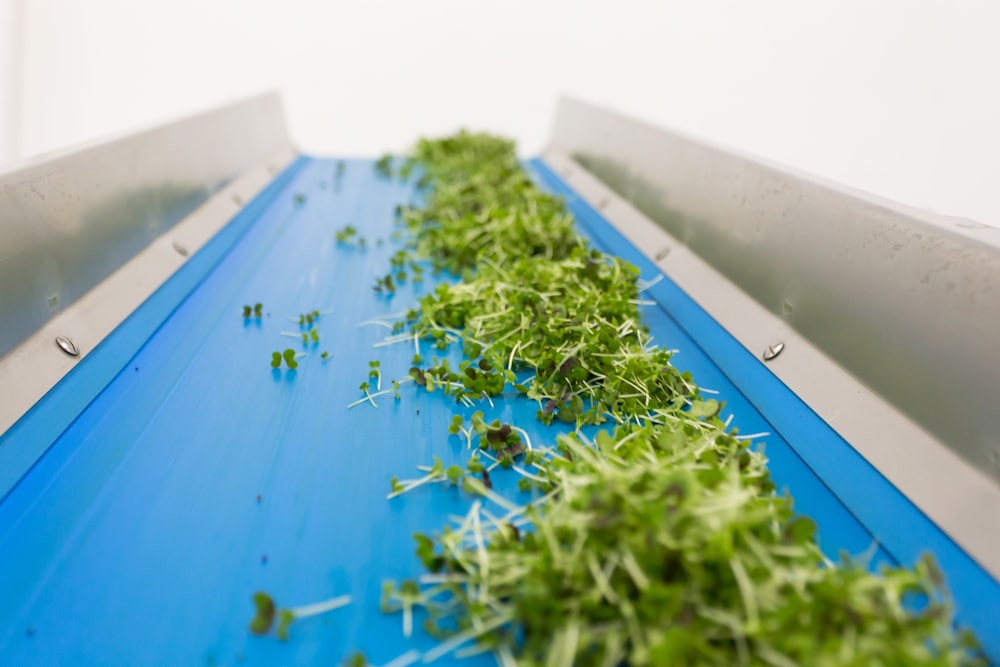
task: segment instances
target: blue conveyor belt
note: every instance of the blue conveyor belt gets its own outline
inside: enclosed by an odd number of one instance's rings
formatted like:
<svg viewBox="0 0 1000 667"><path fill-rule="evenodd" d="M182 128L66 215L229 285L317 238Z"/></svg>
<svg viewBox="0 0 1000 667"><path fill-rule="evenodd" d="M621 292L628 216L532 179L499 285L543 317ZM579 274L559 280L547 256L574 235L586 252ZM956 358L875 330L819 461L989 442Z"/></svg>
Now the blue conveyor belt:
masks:
<svg viewBox="0 0 1000 667"><path fill-rule="evenodd" d="M466 461L464 445L446 434L452 413L472 413L443 396L405 385L399 402L387 397L347 410L376 358L386 379L406 377L414 350L411 342L373 349L389 331L359 322L405 310L435 282L405 285L391 298L370 289L395 252L393 208L414 196L408 186L376 178L370 161L348 161L341 181L335 179L335 161L306 159L255 204L255 217L237 237L225 232L197 255L215 264L191 289L175 289L177 303L139 310L124 331L147 342L63 431L40 443L46 411L58 410L77 383L96 382L85 370L99 349L0 442L0 466L30 440L43 454L0 503L0 663L12 665L334 665L349 652L361 649L377 665L413 648L425 650L437 644L418 630L408 639L402 636L399 617L378 612L382 580L415 577L420 571L411 535L437 529L469 507L469 498L452 488L425 488L386 502L391 476L417 477L416 467L439 455L446 465ZM774 480L794 496L798 511L816 518L824 552L873 553L872 562L913 562L923 548L937 555L955 593L961 621L975 629L996 661L1000 652L1000 587L675 286L666 279L646 293L658 302L643 312L657 343L679 350L674 365L692 372L699 385L718 391L742 433L764 432ZM348 593L351 606L293 625L290 642L249 636L250 595L263 588L288 607ZM648 280L656 269L539 161L529 169L547 187L565 195L583 230L597 246L635 262ZM557 430L535 422L535 403L512 397L476 408L526 428L535 442L550 441ZM307 346L281 333L300 331L291 318L314 309L324 311L317 326L321 341ZM297 371L271 369L271 352L289 347L306 352ZM366 249L336 246L333 233L350 223L369 240ZM517 499L516 473L494 475L495 489ZM262 301L266 317L244 321L241 307ZM462 661L471 667L494 664L490 657Z"/></svg>

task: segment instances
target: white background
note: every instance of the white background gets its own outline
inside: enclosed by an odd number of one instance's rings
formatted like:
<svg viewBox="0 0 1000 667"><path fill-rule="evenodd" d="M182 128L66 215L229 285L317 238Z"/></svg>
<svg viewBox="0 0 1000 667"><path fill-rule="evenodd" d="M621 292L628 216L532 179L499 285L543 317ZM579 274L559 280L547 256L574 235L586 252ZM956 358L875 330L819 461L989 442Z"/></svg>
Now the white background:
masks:
<svg viewBox="0 0 1000 667"><path fill-rule="evenodd" d="M466 125L516 136L525 154L538 153L548 136L558 94L569 93L677 130L919 206L1000 225L1000 126L1000 3L983 1L847 0L815 2L767 0L555 1L398 0L0 0L0 162L167 120L271 88L282 91L294 140L304 149L321 154L372 154L405 148L419 134L445 132Z"/></svg>

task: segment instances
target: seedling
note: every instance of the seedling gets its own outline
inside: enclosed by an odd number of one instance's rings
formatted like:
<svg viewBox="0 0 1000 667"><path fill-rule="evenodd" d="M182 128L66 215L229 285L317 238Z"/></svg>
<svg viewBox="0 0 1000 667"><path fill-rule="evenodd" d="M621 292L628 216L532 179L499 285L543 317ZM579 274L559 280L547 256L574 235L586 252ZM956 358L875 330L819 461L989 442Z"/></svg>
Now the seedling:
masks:
<svg viewBox="0 0 1000 667"><path fill-rule="evenodd" d="M243 318L249 318L252 316L257 318L261 318L263 314L263 308L262 304L258 302L252 307L248 305L243 306Z"/></svg>
<svg viewBox="0 0 1000 667"><path fill-rule="evenodd" d="M289 348L282 353L276 351L272 353L271 367L275 369L280 368L283 359L289 369L295 369L299 366L296 360L297 355L293 349Z"/></svg>
<svg viewBox="0 0 1000 667"><path fill-rule="evenodd" d="M387 179L392 178L392 164L393 160L391 154L385 154L374 163L375 172L380 176Z"/></svg>
<svg viewBox="0 0 1000 667"><path fill-rule="evenodd" d="M345 406L349 409L366 402L370 402L373 407L377 408L378 406L374 399L380 396L392 394L395 400L400 400L401 396L400 391L401 385L413 381L410 377L399 380L392 380L391 388L371 393L371 386L368 381L362 382L359 388L364 395L364 397ZM380 373L376 376L369 375L371 380L374 377L378 377L380 383ZM373 368L372 372L377 371L377 368Z"/></svg>
<svg viewBox="0 0 1000 667"><path fill-rule="evenodd" d="M364 241L363 237L358 237L358 230L353 226L349 224L335 232L335 239L338 244L348 244L356 239L359 244Z"/></svg>
<svg viewBox="0 0 1000 667"><path fill-rule="evenodd" d="M337 597L321 602L294 608L278 609L272 597L264 592L256 592L253 597L256 613L249 625L250 633L257 635L267 635L275 626L275 634L281 641L286 641L289 636L289 630L292 623L297 620L329 612L348 605L351 601L351 597L347 595Z"/></svg>

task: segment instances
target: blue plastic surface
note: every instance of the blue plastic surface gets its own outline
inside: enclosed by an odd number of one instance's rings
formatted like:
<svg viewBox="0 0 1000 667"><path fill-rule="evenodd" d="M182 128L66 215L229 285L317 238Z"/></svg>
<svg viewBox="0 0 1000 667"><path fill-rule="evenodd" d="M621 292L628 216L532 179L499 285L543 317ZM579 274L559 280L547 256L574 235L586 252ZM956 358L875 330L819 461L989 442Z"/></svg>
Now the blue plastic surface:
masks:
<svg viewBox="0 0 1000 667"><path fill-rule="evenodd" d="M458 409L451 400L404 385L399 403L387 396L349 410L372 359L380 359L385 380L406 375L414 349L410 342L372 350L389 330L356 324L379 315L402 312L434 283L404 286L394 297L377 296L369 287L390 265L393 207L412 196L406 186L377 179L369 161L349 161L338 188L333 160L310 160L255 203L255 220L233 244L202 250L213 267L193 291L173 288L176 308L138 310L131 341L142 349L78 416L0 504L0 662L13 665L202 664L334 664L350 651L363 650L375 664L436 643L417 630L411 639L402 637L399 615L384 616L378 610L381 582L418 575L411 534L438 528L468 508L469 498L445 487L426 488L386 502L390 476L411 477L436 454L447 464L466 460L464 444L447 436L448 420ZM691 370L700 385L720 392L742 433L769 431L767 450L775 480L795 496L797 509L817 519L824 551L866 552L876 533L885 546L873 559L911 561L921 546L939 557L958 599L962 619L980 633L997 628L998 586L875 473L789 392L666 279L647 293L663 305L646 308L645 316L658 343L680 350L675 365ZM271 592L280 605L298 605L351 593L351 606L294 625L290 642L249 636L250 596L259 588ZM656 270L538 162L530 165L548 187L565 194L583 229L598 246L634 261L650 279ZM535 442L552 438L552 431L534 421L536 404L515 398L477 407L527 428ZM326 312L317 323L321 342L310 346L280 333L300 331L290 318L314 309ZM25 419L22 428L32 428L58 396L72 395L93 354ZM271 352L289 347L307 352L297 371L270 369ZM333 232L350 222L369 241L367 249L336 247ZM259 323L242 319L241 306L261 301L267 314ZM515 473L494 475L496 489L517 498ZM463 665L493 664L492 658L481 656ZM856 475L860 490L842 489Z"/></svg>

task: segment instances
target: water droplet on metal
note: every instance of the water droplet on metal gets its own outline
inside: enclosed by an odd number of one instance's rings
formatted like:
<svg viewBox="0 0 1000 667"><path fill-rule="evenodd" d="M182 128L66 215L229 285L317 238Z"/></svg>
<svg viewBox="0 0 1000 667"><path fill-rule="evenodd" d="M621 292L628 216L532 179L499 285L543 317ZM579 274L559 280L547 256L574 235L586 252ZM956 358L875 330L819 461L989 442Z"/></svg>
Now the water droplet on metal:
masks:
<svg viewBox="0 0 1000 667"><path fill-rule="evenodd" d="M186 247L176 241L172 243L173 249L179 254L184 257L188 257L188 251Z"/></svg>
<svg viewBox="0 0 1000 667"><path fill-rule="evenodd" d="M783 350L786 345L782 342L778 341L769 345L762 354L763 361L769 361L777 357Z"/></svg>
<svg viewBox="0 0 1000 667"><path fill-rule="evenodd" d="M79 356L79 350L73 340L65 336L58 336L55 340L56 344L67 354L74 357Z"/></svg>

